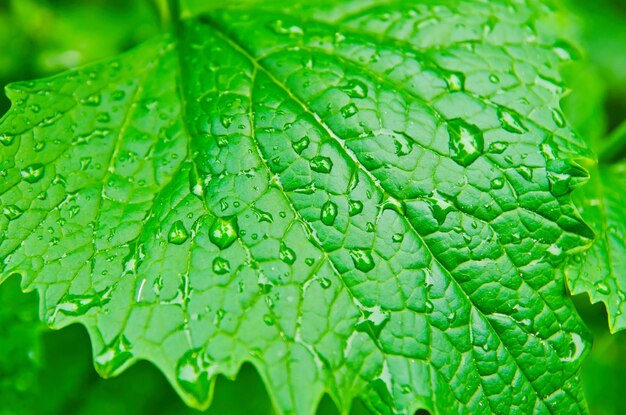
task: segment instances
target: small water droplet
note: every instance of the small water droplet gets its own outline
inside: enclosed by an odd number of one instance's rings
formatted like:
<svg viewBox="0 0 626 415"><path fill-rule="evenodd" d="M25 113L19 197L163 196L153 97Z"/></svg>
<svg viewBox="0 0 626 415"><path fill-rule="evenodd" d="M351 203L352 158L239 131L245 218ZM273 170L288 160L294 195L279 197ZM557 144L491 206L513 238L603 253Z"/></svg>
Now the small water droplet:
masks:
<svg viewBox="0 0 626 415"><path fill-rule="evenodd" d="M295 252L285 244L281 243L279 254L280 260L289 265L293 265L297 258Z"/></svg>
<svg viewBox="0 0 626 415"><path fill-rule="evenodd" d="M466 167L470 165L482 154L484 146L484 141L483 134L477 126L468 123L461 119L456 119L448 121L449 143L449 153L451 158L460 165Z"/></svg>
<svg viewBox="0 0 626 415"><path fill-rule="evenodd" d="M349 118L357 114L358 113L358 109L356 105L353 103L351 103L341 108L341 113L344 118Z"/></svg>
<svg viewBox="0 0 626 415"><path fill-rule="evenodd" d="M496 84L500 82L500 80L498 76L494 74L491 74L489 77L489 81L494 84Z"/></svg>
<svg viewBox="0 0 626 415"><path fill-rule="evenodd" d="M554 109L552 112L552 118L555 123L557 127L562 128L566 126L566 123L564 115L558 109Z"/></svg>
<svg viewBox="0 0 626 415"><path fill-rule="evenodd" d="M325 277L323 277L319 279L320 286L324 289L327 289L332 285L331 280Z"/></svg>
<svg viewBox="0 0 626 415"><path fill-rule="evenodd" d="M453 92L462 91L465 85L465 78L463 74L459 72L440 72L444 74L444 78L448 86L448 89Z"/></svg>
<svg viewBox="0 0 626 415"><path fill-rule="evenodd" d="M213 243L221 249L225 249L231 246L237 238L239 231L237 220L234 216L230 218L218 218L212 225L209 231L209 237L212 243Z"/></svg>
<svg viewBox="0 0 626 415"><path fill-rule="evenodd" d="M368 93L368 89L367 85L359 80L354 79L349 81L346 85L339 88L350 97L353 98L363 98L367 97Z"/></svg>
<svg viewBox="0 0 626 415"><path fill-rule="evenodd" d="M308 148L310 144L310 140L308 136L304 136L299 140L293 143L292 147L297 154L301 154Z"/></svg>
<svg viewBox="0 0 626 415"><path fill-rule="evenodd" d="M266 314L263 316L263 320L266 326L273 326L275 323L274 317L268 314Z"/></svg>
<svg viewBox="0 0 626 415"><path fill-rule="evenodd" d="M392 237L392 242L397 243L398 243L402 242L404 238L404 234L399 233L395 233Z"/></svg>
<svg viewBox="0 0 626 415"><path fill-rule="evenodd" d="M369 272L375 267L375 263L371 254L369 251L361 250L351 250L350 254L354 264L357 269L363 272Z"/></svg>
<svg viewBox="0 0 626 415"><path fill-rule="evenodd" d="M333 164L330 158L322 156L315 156L310 162L311 169L316 172L323 173L330 173L332 169Z"/></svg>
<svg viewBox="0 0 626 415"><path fill-rule="evenodd" d="M250 209L254 212L258 222L262 222L273 223L273 217L271 213L263 211L257 208L254 207Z"/></svg>
<svg viewBox="0 0 626 415"><path fill-rule="evenodd" d="M494 154L501 154L507 149L509 144L505 142L494 142L492 143L491 143L488 149L488 152Z"/></svg>
<svg viewBox="0 0 626 415"><path fill-rule="evenodd" d="M600 282L594 285L598 293L605 295L606 295L610 294L610 290L609 286L605 283L604 282Z"/></svg>
<svg viewBox="0 0 626 415"><path fill-rule="evenodd" d="M23 180L29 183L33 184L40 180L43 176L45 171L45 167L41 164L34 164L24 168L21 172L21 176Z"/></svg>
<svg viewBox="0 0 626 415"><path fill-rule="evenodd" d="M504 186L505 182L504 178L500 177L498 177L491 180L491 188L494 189L502 189Z"/></svg>
<svg viewBox="0 0 626 415"><path fill-rule="evenodd" d="M516 169L519 174L526 180L530 182L533 180L533 171L530 167L523 165L521 165Z"/></svg>
<svg viewBox="0 0 626 415"><path fill-rule="evenodd" d="M9 146L14 143L15 137L15 136L4 133L0 134L0 144L2 144L5 146Z"/></svg>
<svg viewBox="0 0 626 415"><path fill-rule="evenodd" d="M503 129L509 132L517 134L522 134L527 131L522 122L518 116L506 110L500 108L497 113L500 123Z"/></svg>
<svg viewBox="0 0 626 415"><path fill-rule="evenodd" d="M10 205L3 207L2 212L9 220L13 220L18 218L23 214L23 210L18 207L14 205Z"/></svg>
<svg viewBox="0 0 626 415"><path fill-rule="evenodd" d="M338 213L338 209L336 204L332 201L328 201L322 206L320 218L323 224L328 226L332 226L336 219Z"/></svg>
<svg viewBox="0 0 626 415"><path fill-rule="evenodd" d="M361 213L363 210L363 204L361 201L355 200L350 200L349 203L349 214L350 216L354 216Z"/></svg>
<svg viewBox="0 0 626 415"><path fill-rule="evenodd" d="M173 223L168 234L168 242L176 245L180 245L184 243L188 239L189 235L187 230L184 225L182 221L178 220Z"/></svg>
<svg viewBox="0 0 626 415"><path fill-rule="evenodd" d="M229 274L230 270L231 270L229 261L225 259L220 257L216 257L213 261L212 263L212 267L213 271L214 272L219 275Z"/></svg>
<svg viewBox="0 0 626 415"><path fill-rule="evenodd" d="M301 36L304 32L302 28L294 25L286 27L284 22L281 20L277 20L269 24L269 28L277 34L282 35L287 35L291 37Z"/></svg>

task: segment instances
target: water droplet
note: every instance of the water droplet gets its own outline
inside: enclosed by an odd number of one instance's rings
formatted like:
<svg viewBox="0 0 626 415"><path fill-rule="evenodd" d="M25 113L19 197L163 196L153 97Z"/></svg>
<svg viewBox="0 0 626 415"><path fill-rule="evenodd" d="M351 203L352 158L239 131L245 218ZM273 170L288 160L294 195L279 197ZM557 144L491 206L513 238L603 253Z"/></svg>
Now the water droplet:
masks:
<svg viewBox="0 0 626 415"><path fill-rule="evenodd" d="M341 108L341 113L344 118L349 118L357 114L358 113L358 109L356 105L353 103L351 103Z"/></svg>
<svg viewBox="0 0 626 415"><path fill-rule="evenodd" d="M296 255L294 251L283 243L282 243L280 248L279 255L280 259L285 263L291 265L296 261Z"/></svg>
<svg viewBox="0 0 626 415"><path fill-rule="evenodd" d="M297 154L301 154L308 148L310 144L310 140L308 136L304 136L299 140L293 143L292 147Z"/></svg>
<svg viewBox="0 0 626 415"><path fill-rule="evenodd" d="M492 179L491 182L491 188L494 189L502 189L504 186L505 182L504 178L500 177Z"/></svg>
<svg viewBox="0 0 626 415"><path fill-rule="evenodd" d="M223 115L220 117L220 121L224 128L228 128L232 125L233 121L233 117L231 116Z"/></svg>
<svg viewBox="0 0 626 415"><path fill-rule="evenodd" d="M463 74L458 72L442 72L445 80L448 86L448 89L453 92L460 91L464 90L465 78Z"/></svg>
<svg viewBox="0 0 626 415"><path fill-rule="evenodd" d="M323 277L319 279L320 286L324 289L327 289L332 285L331 280L325 277Z"/></svg>
<svg viewBox="0 0 626 415"><path fill-rule="evenodd" d="M210 362L204 359L201 349L195 349L187 352L179 359L176 369L176 380L179 386L184 393L195 402L198 407L206 406L211 394L211 384L209 376Z"/></svg>
<svg viewBox="0 0 626 415"><path fill-rule="evenodd" d="M96 371L104 378L109 378L117 375L122 372L132 358L133 356L131 352L131 344L125 336L122 336L117 338L110 344L105 347L94 359Z"/></svg>
<svg viewBox="0 0 626 415"><path fill-rule="evenodd" d="M369 272L375 267L375 263L371 254L369 251L361 250L351 250L350 254L354 264L357 269L363 272Z"/></svg>
<svg viewBox="0 0 626 415"><path fill-rule="evenodd" d="M530 182L533 180L533 171L530 167L523 165L521 166L520 166L516 169L519 174L526 180Z"/></svg>
<svg viewBox="0 0 626 415"><path fill-rule="evenodd" d="M4 207L3 206L2 212L9 220L13 220L18 218L23 214L23 210L14 205L9 205Z"/></svg>
<svg viewBox="0 0 626 415"><path fill-rule="evenodd" d="M392 237L392 242L397 243L399 243L403 241L404 237L404 235L400 233L395 233Z"/></svg>
<svg viewBox="0 0 626 415"><path fill-rule="evenodd" d="M322 206L320 218L323 224L328 226L332 226L336 219L338 213L338 209L336 204L332 201L328 201Z"/></svg>
<svg viewBox="0 0 626 415"><path fill-rule="evenodd" d="M308 266L312 266L315 262L316 261L312 258L306 258L305 260L305 264Z"/></svg>
<svg viewBox="0 0 626 415"><path fill-rule="evenodd" d="M398 135L394 141L395 153L398 156L403 156L407 155L412 152L413 146L413 142L402 135Z"/></svg>
<svg viewBox="0 0 626 415"><path fill-rule="evenodd" d="M349 214L350 216L354 216L361 213L363 210L363 204L361 201L355 200L350 200L349 203Z"/></svg>
<svg viewBox="0 0 626 415"><path fill-rule="evenodd" d="M382 310L380 306L372 307L363 307L361 304L359 307L362 313L362 317L355 327L357 331L366 333L371 337L376 340L378 339L383 329L390 319L390 313Z"/></svg>
<svg viewBox="0 0 626 415"><path fill-rule="evenodd" d="M470 165L480 156L483 151L484 145L484 141L483 134L477 126L468 123L461 119L455 119L448 122L449 142L449 153L451 158L460 165L466 167Z"/></svg>
<svg viewBox="0 0 626 415"><path fill-rule="evenodd" d="M182 221L179 220L173 223L168 234L168 242L176 245L180 245L184 243L188 239L189 235L187 230L184 225Z"/></svg>
<svg viewBox="0 0 626 415"><path fill-rule="evenodd" d="M434 219L436 220L439 225L442 225L445 221L448 215L453 209L451 205L438 199L426 199Z"/></svg>
<svg viewBox="0 0 626 415"><path fill-rule="evenodd" d="M492 143L491 143L488 149L488 152L494 154L501 154L507 149L509 144L505 142L494 142Z"/></svg>
<svg viewBox="0 0 626 415"><path fill-rule="evenodd" d="M21 176L23 179L25 181L32 184L40 180L43 176L45 171L45 167L41 164L34 164L24 168L21 172Z"/></svg>
<svg viewBox="0 0 626 415"><path fill-rule="evenodd" d="M557 109L552 110L552 118L555 123L557 127L561 128L565 127L566 124L564 115Z"/></svg>
<svg viewBox="0 0 626 415"><path fill-rule="evenodd" d="M517 134L522 134L527 131L520 119L517 115L510 112L506 110L500 108L497 113L500 123L503 129L509 132Z"/></svg>
<svg viewBox="0 0 626 415"><path fill-rule="evenodd" d="M287 35L291 37L301 36L304 32L302 28L294 25L286 27L282 20L277 20L269 24L269 28L277 34L282 35Z"/></svg>
<svg viewBox="0 0 626 415"><path fill-rule="evenodd" d="M233 218L218 218L212 225L209 232L209 236L212 243L213 243L221 249L225 249L231 246L237 238L239 231L238 224L236 218L232 217Z"/></svg>
<svg viewBox="0 0 626 415"><path fill-rule="evenodd" d="M368 88L366 84L358 80L351 80L344 86L339 88L350 97L353 98L363 98L367 97L368 93Z"/></svg>
<svg viewBox="0 0 626 415"><path fill-rule="evenodd" d="M496 84L500 82L500 80L498 76L494 74L491 74L489 77L489 81L494 84Z"/></svg>
<svg viewBox="0 0 626 415"><path fill-rule="evenodd" d="M264 323L268 326L273 326L275 323L274 317L268 314L263 315L263 319Z"/></svg>
<svg viewBox="0 0 626 415"><path fill-rule="evenodd" d="M273 217L271 213L263 211L257 208L254 207L250 209L254 212L258 222L262 222L273 223Z"/></svg>
<svg viewBox="0 0 626 415"><path fill-rule="evenodd" d="M12 144L14 142L15 138L15 136L4 133L3 133L1 134L0 135L0 144L3 144L4 146L8 146Z"/></svg>
<svg viewBox="0 0 626 415"><path fill-rule="evenodd" d="M101 97L100 94L94 94L87 97L80 99L80 104L87 106L96 106L100 105L101 101Z"/></svg>
<svg viewBox="0 0 626 415"><path fill-rule="evenodd" d="M332 169L333 164L330 158L322 156L315 156L310 162L311 169L316 172L323 173L330 173Z"/></svg>
<svg viewBox="0 0 626 415"><path fill-rule="evenodd" d="M594 285L598 293L605 295L606 295L610 294L610 290L611 291L609 287L606 283L600 282Z"/></svg>
<svg viewBox="0 0 626 415"><path fill-rule="evenodd" d="M230 265L229 261L225 259L220 257L216 257L213 261L212 263L212 267L213 271L214 272L219 275L229 274L230 270Z"/></svg>
<svg viewBox="0 0 626 415"><path fill-rule="evenodd" d="M114 101L120 101L124 99L126 95L126 93L125 92L121 90L116 90L118 91L114 91L111 96Z"/></svg>

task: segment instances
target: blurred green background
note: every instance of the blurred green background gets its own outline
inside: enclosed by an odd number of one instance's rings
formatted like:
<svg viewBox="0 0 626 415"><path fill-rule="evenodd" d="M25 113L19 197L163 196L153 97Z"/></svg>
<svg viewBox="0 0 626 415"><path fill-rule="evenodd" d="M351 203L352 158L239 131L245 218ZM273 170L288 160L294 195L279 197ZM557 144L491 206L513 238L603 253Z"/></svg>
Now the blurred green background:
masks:
<svg viewBox="0 0 626 415"><path fill-rule="evenodd" d="M138 364L116 379L102 381L92 368L89 339L82 327L71 327L53 333L39 323L36 294L21 295L18 280L10 280L0 288L0 415L107 414L157 415L200 414L184 406L158 370L146 363ZM0 0L0 86L16 81L43 77L118 54L159 33L163 19L163 0ZM583 58L564 70L573 92L563 103L566 111L580 133L592 141L600 142L623 123L626 116L626 0L570 1L563 4L564 16L572 12L578 17L571 25L569 16L564 18L567 36L576 37L581 45ZM584 366L582 375L592 415L626 415L626 332L609 335L604 305L590 305L586 297L577 297L574 301L595 337L594 346ZM207 414L218 415L272 415L271 405L260 379L252 367L244 366L236 382L220 378L216 387L214 404ZM320 405L319 414L328 415L337 413L327 397ZM10 105L4 94L0 94L0 114L4 114ZM365 410L356 402L353 415L366 414Z"/></svg>

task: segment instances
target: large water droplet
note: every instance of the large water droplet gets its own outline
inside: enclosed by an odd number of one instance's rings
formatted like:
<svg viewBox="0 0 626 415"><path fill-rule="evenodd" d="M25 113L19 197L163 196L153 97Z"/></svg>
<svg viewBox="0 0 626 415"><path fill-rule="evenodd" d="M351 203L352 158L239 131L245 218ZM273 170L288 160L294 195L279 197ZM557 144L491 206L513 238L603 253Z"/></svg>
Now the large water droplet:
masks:
<svg viewBox="0 0 626 415"><path fill-rule="evenodd" d="M262 222L273 223L273 217L271 213L263 211L257 208L253 208L250 210L252 210L257 218L257 222Z"/></svg>
<svg viewBox="0 0 626 415"><path fill-rule="evenodd" d="M117 338L112 343L107 346L94 358L96 371L103 377L108 378L113 377L123 371L133 356L131 352L131 345L127 338L123 336Z"/></svg>
<svg viewBox="0 0 626 415"><path fill-rule="evenodd" d="M212 267L213 271L214 272L219 275L223 275L229 273L231 269L229 261L225 259L220 257L216 257L213 261L212 263Z"/></svg>
<svg viewBox="0 0 626 415"><path fill-rule="evenodd" d="M40 180L43 176L45 171L45 167L41 164L33 164L21 170L21 176L23 179L25 181L32 184Z"/></svg>
<svg viewBox="0 0 626 415"><path fill-rule="evenodd" d="M468 123L461 119L453 119L448 122L449 142L449 153L451 158L460 165L466 167L470 165L482 154L484 147L484 139L481 130L476 126Z"/></svg>
<svg viewBox="0 0 626 415"><path fill-rule="evenodd" d="M239 231L238 224L235 216L230 218L218 218L212 225L209 232L209 236L212 243L213 243L221 249L225 249L231 246L237 238Z"/></svg>
<svg viewBox="0 0 626 415"><path fill-rule="evenodd" d="M380 306L372 307L368 308L361 306L360 309L363 316L360 321L356 325L356 330L367 334L375 340L379 338L381 332L390 319L390 313L382 310Z"/></svg>
<svg viewBox="0 0 626 415"><path fill-rule="evenodd" d="M351 250L350 254L354 264L357 269L363 272L369 272L375 267L375 263L371 254L369 251L361 250Z"/></svg>
<svg viewBox="0 0 626 415"><path fill-rule="evenodd" d="M330 158L322 156L315 156L310 162L311 169L316 172L323 173L330 173L332 169L333 164Z"/></svg>
<svg viewBox="0 0 626 415"><path fill-rule="evenodd" d="M184 225L182 221L179 220L173 223L168 234L168 242L173 244L180 245L184 243L188 239L189 235L187 230Z"/></svg>
<svg viewBox="0 0 626 415"><path fill-rule="evenodd" d="M338 209L336 204L332 201L328 201L322 206L320 218L323 224L328 226L332 226L336 219L338 213Z"/></svg>
<svg viewBox="0 0 626 415"><path fill-rule="evenodd" d="M204 359L201 349L195 349L187 352L178 360L176 371L176 381L183 392L196 403L198 407L205 406L208 401L211 394L211 384L209 375L210 363L208 360Z"/></svg>

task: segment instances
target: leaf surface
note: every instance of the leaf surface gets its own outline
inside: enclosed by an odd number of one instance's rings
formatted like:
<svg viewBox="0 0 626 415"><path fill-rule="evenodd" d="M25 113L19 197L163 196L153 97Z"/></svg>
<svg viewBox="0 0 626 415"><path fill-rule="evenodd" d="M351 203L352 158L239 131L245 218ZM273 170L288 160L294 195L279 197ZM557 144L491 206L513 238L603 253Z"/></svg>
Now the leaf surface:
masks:
<svg viewBox="0 0 626 415"><path fill-rule="evenodd" d="M0 257L4 259L1 280L20 273L25 290L39 290L47 323L57 328L78 321L86 325L93 343L96 367L103 376L115 376L139 358L155 362L190 406L208 407L216 374L234 376L244 361L257 367L278 413L313 414L322 394L328 393L344 414L359 396L375 414L412 414L421 407L435 414L586 413L577 373L589 339L565 293L563 279L553 271L572 253L588 245L592 234L570 203L570 193L587 175L573 160L588 155L585 144L570 130L558 106L563 88L557 68L567 54L561 43L533 25L548 10L534 2L348 2L297 2L287 7L247 2L184 21L176 33L156 39L116 59L40 81L14 84L7 90L14 106L0 125L0 202Z"/></svg>

